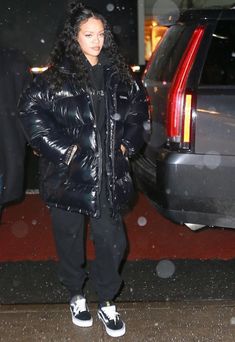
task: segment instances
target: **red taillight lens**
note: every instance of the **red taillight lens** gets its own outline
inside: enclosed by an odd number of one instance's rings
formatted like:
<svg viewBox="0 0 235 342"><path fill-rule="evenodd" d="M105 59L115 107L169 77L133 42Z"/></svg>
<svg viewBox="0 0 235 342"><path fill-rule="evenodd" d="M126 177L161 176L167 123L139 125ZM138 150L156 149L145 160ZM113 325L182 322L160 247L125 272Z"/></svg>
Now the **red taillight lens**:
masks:
<svg viewBox="0 0 235 342"><path fill-rule="evenodd" d="M179 142L183 141L189 144L190 140L191 114L192 110L192 94L186 94L185 92L187 80L192 67L202 39L206 27L199 26L201 27L196 28L190 40L181 60L178 67L177 72L174 78L169 92L168 101L168 110L167 135L172 141Z"/></svg>

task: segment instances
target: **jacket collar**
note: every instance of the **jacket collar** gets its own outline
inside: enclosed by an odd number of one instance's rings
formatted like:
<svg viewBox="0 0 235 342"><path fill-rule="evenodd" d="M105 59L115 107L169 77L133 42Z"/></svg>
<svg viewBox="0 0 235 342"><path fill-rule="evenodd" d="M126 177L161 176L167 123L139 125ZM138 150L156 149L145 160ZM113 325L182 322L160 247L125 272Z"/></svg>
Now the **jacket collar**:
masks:
<svg viewBox="0 0 235 342"><path fill-rule="evenodd" d="M111 64L103 52L102 51L99 57L99 64L100 62L102 66L103 64L104 72L105 82L107 86L111 88L119 79L119 78L116 66ZM76 78L77 76L76 72L73 71L72 65L68 58L64 58L64 59L59 68L62 73L72 76L72 77ZM88 68L90 65L84 54L83 56L85 64L86 63L88 63Z"/></svg>
<svg viewBox="0 0 235 342"><path fill-rule="evenodd" d="M64 74L76 75L76 74L73 69L72 64L69 59L70 58L65 57L61 64L59 68L61 72L66 73ZM113 69L114 67L108 60L104 52L101 52L99 56L99 60L98 63L102 63L101 64L104 68L105 69ZM88 68L90 65L90 64L85 55L82 55L83 60L85 64L87 64Z"/></svg>

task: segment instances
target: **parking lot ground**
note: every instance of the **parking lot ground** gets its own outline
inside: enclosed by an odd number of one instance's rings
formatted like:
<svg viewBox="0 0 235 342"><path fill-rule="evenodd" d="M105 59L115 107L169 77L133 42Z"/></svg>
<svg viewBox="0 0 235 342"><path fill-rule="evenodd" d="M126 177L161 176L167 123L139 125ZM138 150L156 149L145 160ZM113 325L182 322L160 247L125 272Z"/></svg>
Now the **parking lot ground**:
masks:
<svg viewBox="0 0 235 342"><path fill-rule="evenodd" d="M90 310L94 318L94 323L92 328L79 328L72 324L68 306L64 304L36 305L0 305L0 341L9 342L17 341L26 342L37 342L44 341L63 342L67 341L92 342L120 341L137 342L168 342L172 341L181 342L196 342L215 341L231 342L235 340L235 301L183 301L179 302L149 302L118 303L118 309L126 323L127 331L123 337L117 338L112 338L107 336L101 323L96 316L96 303L90 304Z"/></svg>

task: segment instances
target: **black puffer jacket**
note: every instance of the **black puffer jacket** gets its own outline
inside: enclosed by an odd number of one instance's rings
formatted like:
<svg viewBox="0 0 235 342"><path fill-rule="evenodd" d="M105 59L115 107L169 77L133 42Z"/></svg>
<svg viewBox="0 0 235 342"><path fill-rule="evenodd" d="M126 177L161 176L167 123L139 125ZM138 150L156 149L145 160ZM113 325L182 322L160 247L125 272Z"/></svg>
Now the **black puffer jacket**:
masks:
<svg viewBox="0 0 235 342"><path fill-rule="evenodd" d="M143 144L143 137L145 126L148 121L148 114L145 90L135 82L130 86L121 82L118 74L113 67L106 67L104 73L106 105L106 151L101 149L100 135L97 131L95 114L92 99L88 92L81 88L76 80L76 76L72 73L60 91L53 91L48 85L43 74L35 79L32 85L23 94L20 104L20 117L31 145L41 156L40 169L41 187L40 191L43 198L49 206L55 206L83 213L95 217L99 217L99 195L101 188L102 156L105 152L106 158L107 196L114 214L120 211L127 203L132 193L132 183L129 172L129 163L128 158L138 151ZM69 165L66 164L70 148L74 145L79 147ZM125 145L128 154L124 157L120 149L121 144ZM68 74L70 70L63 68L64 72Z"/></svg>

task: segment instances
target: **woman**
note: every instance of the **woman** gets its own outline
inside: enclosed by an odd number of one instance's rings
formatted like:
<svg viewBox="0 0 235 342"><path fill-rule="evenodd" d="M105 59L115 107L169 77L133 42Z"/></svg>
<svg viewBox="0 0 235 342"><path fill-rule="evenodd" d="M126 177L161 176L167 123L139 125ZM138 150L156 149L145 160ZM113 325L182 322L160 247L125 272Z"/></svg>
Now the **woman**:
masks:
<svg viewBox="0 0 235 342"><path fill-rule="evenodd" d="M49 71L36 78L30 88L25 91L20 104L21 111L20 116L26 133L32 147L40 156L40 191L44 200L50 208L55 238L60 264L60 279L70 292L70 306L73 323L82 327L92 326L92 319L83 292L83 285L87 275L84 269L84 218L89 216L92 236L95 246L96 258L92 264L91 275L99 298L98 317L102 320L109 335L115 337L123 335L125 331L125 326L112 301L119 291L121 284L119 269L126 247L126 239L121 214L122 209L125 209L133 191L129 171L128 158L138 151L143 143L143 134L145 125L148 121L147 104L145 94L141 86L135 82L118 51L106 21L102 16L74 1L70 6L70 10L64 28L52 53Z"/></svg>

